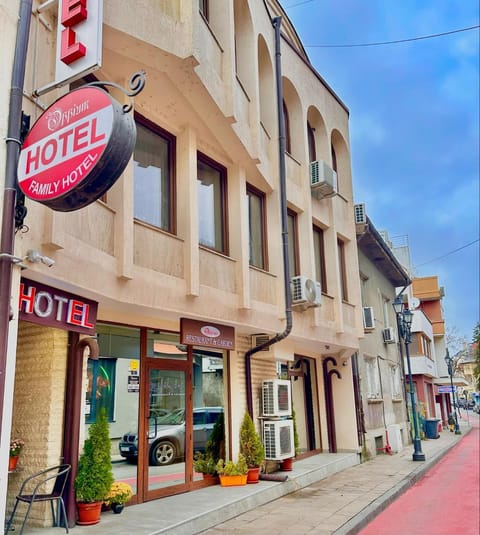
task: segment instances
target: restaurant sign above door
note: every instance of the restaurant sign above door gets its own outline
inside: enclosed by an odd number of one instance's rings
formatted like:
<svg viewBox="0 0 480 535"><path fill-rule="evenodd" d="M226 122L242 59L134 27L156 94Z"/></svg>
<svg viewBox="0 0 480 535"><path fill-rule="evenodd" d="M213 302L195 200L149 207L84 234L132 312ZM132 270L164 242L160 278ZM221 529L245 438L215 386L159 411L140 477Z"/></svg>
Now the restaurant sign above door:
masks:
<svg viewBox="0 0 480 535"><path fill-rule="evenodd" d="M205 321L201 321L185 318L180 318L180 343L182 344L206 347L229 350L235 350L235 331L233 327Z"/></svg>
<svg viewBox="0 0 480 535"><path fill-rule="evenodd" d="M95 328L98 303L94 301L30 280L22 278L20 285L19 302L18 307L20 320L43 325L91 335L95 335Z"/></svg>

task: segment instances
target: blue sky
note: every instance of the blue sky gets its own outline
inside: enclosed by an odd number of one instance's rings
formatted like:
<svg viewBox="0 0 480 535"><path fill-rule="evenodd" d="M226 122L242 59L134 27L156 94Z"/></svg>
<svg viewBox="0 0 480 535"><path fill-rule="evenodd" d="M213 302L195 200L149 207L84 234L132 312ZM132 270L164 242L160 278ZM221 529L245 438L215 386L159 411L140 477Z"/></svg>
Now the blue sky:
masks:
<svg viewBox="0 0 480 535"><path fill-rule="evenodd" d="M475 0L340 0L281 0L282 5L295 28L313 65L350 110L350 138L355 202L365 202L367 214L378 230L386 230L393 242L408 240L415 275L419 277L437 275L446 292L443 302L446 325L471 342L474 326L480 319L479 259L479 118L479 29L464 31L445 36L391 45L335 48L313 46L385 42L438 34L479 24L479 3Z"/></svg>

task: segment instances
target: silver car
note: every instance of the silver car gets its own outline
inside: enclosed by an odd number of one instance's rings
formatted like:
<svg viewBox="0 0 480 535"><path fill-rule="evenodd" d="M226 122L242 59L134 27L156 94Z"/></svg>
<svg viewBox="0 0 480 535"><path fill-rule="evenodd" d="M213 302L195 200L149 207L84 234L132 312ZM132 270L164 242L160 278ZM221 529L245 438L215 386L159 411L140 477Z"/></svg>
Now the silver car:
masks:
<svg viewBox="0 0 480 535"><path fill-rule="evenodd" d="M157 466L172 464L176 460L184 460L185 454L185 409L177 409L163 416L150 418L149 437L149 464ZM193 409L193 433L194 451L204 451L212 429L220 414L223 414L223 407L202 407ZM136 432L129 432L124 434L119 444L120 455L128 461L136 461L138 457L138 436Z"/></svg>

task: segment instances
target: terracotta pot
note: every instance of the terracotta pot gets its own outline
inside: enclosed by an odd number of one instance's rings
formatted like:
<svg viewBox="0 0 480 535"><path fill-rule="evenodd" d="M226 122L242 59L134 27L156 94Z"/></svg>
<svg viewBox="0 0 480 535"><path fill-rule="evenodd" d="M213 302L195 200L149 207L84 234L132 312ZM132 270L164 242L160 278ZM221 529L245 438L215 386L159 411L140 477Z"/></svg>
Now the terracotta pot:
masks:
<svg viewBox="0 0 480 535"><path fill-rule="evenodd" d="M292 471L293 467L293 458L287 458L282 461L280 467L281 471Z"/></svg>
<svg viewBox="0 0 480 535"><path fill-rule="evenodd" d="M112 511L116 514L120 514L123 510L125 506L126 505L122 504L112 503L111 506Z"/></svg>
<svg viewBox="0 0 480 535"><path fill-rule="evenodd" d="M19 457L20 456L11 456L13 457L9 457L9 462L8 471L11 472L16 470Z"/></svg>
<svg viewBox="0 0 480 535"><path fill-rule="evenodd" d="M210 481L216 483L220 482L219 481L218 475L214 474L205 474L204 472L203 476L203 480Z"/></svg>
<svg viewBox="0 0 480 535"><path fill-rule="evenodd" d="M247 480L247 484L254 484L259 482L260 467L252 467L248 469Z"/></svg>
<svg viewBox="0 0 480 535"><path fill-rule="evenodd" d="M76 523L79 525L92 525L98 523L100 520L100 516L101 512L102 502L88 503L77 502L77 506L78 518Z"/></svg>
<svg viewBox="0 0 480 535"><path fill-rule="evenodd" d="M247 481L247 475L233 475L229 476L225 475L220 475L220 482L221 486L241 486L246 485Z"/></svg>

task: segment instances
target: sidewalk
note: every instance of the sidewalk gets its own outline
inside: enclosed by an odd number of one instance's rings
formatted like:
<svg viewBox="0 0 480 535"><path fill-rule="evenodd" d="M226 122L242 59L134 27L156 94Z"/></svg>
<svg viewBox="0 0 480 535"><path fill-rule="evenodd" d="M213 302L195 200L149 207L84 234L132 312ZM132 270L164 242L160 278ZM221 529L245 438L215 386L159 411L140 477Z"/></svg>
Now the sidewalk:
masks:
<svg viewBox="0 0 480 535"><path fill-rule="evenodd" d="M296 462L284 483L262 481L256 485L227 488L215 486L126 508L120 516L105 512L99 524L92 526L77 526L70 531L77 535L191 535L201 533L210 535L267 533L271 535L300 535L304 533L319 535L354 535L398 496L416 481L467 433L472 429L465 419L459 422L463 435L456 435L444 429L439 439L422 440L422 449L426 456L426 462L411 461L413 446L407 445L401 453L392 455L380 454L373 460L359 465L357 454L323 454ZM25 529L25 535L59 535L66 532L63 528ZM475 418L478 426L478 415L470 413L470 426Z"/></svg>

